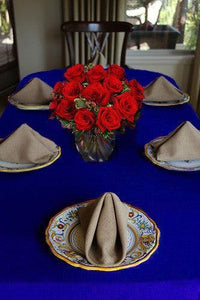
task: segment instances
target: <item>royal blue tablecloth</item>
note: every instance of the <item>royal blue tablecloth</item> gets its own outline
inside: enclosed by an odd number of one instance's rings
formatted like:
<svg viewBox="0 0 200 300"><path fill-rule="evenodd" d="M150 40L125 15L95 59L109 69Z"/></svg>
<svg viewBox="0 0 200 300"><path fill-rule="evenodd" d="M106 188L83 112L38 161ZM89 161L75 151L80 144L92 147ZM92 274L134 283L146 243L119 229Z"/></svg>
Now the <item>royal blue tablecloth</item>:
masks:
<svg viewBox="0 0 200 300"><path fill-rule="evenodd" d="M159 136L165 135L174 129L182 122L188 120L200 130L200 121L189 104L179 106L167 107L159 107L143 106L141 117L134 131L129 130L123 135L117 135L116 148L110 161L100 164L85 163L75 149L73 135L68 130L62 128L57 120L49 120L49 111L22 111L9 104L0 122L0 137L5 137L23 123L26 123L41 134L55 141L62 149L62 155L55 163L46 168L31 172L14 174L0 173L0 300L15 299L98 299L173 300L197 300L200 296L200 224L199 220L200 208L200 171L194 172L179 172L166 170L152 164L144 155L144 144ZM45 230L51 217L68 205L85 201L97 197L107 191L115 192L124 202L128 202L144 210L157 224L161 232L160 245L156 252L151 256L149 260L134 268L113 272L86 271L69 265L54 256L45 242ZM37 76L53 86L56 81L63 79L63 70L54 70L29 75L20 83L19 88L33 77ZM138 70L126 70L127 79L135 78L144 86L160 74Z"/></svg>

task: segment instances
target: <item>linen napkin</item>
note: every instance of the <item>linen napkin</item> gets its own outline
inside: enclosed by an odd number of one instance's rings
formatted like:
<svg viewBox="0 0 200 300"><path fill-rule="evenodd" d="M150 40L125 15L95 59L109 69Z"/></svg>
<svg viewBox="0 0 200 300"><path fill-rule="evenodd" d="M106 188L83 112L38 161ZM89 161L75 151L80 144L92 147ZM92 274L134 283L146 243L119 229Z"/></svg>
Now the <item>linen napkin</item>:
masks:
<svg viewBox="0 0 200 300"><path fill-rule="evenodd" d="M0 141L0 160L5 162L26 164L27 163L40 164L48 162L54 155L58 152L56 144L50 140L42 136L26 124L23 124L16 130L10 135L6 138Z"/></svg>
<svg viewBox="0 0 200 300"><path fill-rule="evenodd" d="M180 124L175 130L170 133L160 141L151 143L152 146L157 155L157 160L164 161L176 161L189 160L200 159L200 131L195 128L189 121L187 121Z"/></svg>
<svg viewBox="0 0 200 300"><path fill-rule="evenodd" d="M112 193L105 193L99 198L91 204L86 207L79 209L79 215L81 226L85 235L85 254L88 261L92 264L98 266L102 266L106 267L119 265L124 259L126 255L127 237L127 233L128 211L127 207L122 203L116 194Z"/></svg>
<svg viewBox="0 0 200 300"><path fill-rule="evenodd" d="M38 78L34 78L26 85L20 90L13 94L12 94L10 98L17 102L17 103L25 105L48 105L52 99L52 98L51 94L53 89L47 84Z"/></svg>
<svg viewBox="0 0 200 300"><path fill-rule="evenodd" d="M174 101L181 100L184 94L181 90L178 89L165 78L162 75L145 87L144 96L145 94L145 101L154 102L152 101L159 102Z"/></svg>

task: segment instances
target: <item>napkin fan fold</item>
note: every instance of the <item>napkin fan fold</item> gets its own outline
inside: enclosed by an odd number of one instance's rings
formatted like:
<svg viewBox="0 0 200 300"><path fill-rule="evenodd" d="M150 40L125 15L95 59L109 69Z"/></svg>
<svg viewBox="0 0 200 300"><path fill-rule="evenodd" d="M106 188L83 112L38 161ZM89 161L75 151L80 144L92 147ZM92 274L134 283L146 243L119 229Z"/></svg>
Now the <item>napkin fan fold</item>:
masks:
<svg viewBox="0 0 200 300"><path fill-rule="evenodd" d="M92 264L98 266L102 266L106 267L119 265L124 259L126 255L127 243L127 233L128 211L127 207L122 203L116 194L112 193L106 193L91 204L86 207L79 209L79 216L81 225L84 233L85 239L85 254L88 261Z"/></svg>
<svg viewBox="0 0 200 300"><path fill-rule="evenodd" d="M20 163L25 164L27 163L40 164L48 162L52 157L53 155L57 153L57 145L50 140L42 136L26 124L23 124L16 130L10 135L6 138L0 141L0 160L12 163Z"/></svg>
<svg viewBox="0 0 200 300"><path fill-rule="evenodd" d="M200 159L200 132L188 121L187 121L180 124L177 128L164 138L160 141L154 142L154 140L151 144L155 151L157 155L157 160L164 161L174 161L189 160Z"/></svg>
<svg viewBox="0 0 200 300"><path fill-rule="evenodd" d="M32 80L27 83L24 87L15 93L11 95L11 99L15 101L20 104L27 105L48 105L52 99L51 93L52 94L53 89L47 84L43 81L38 78L33 78Z"/></svg>
<svg viewBox="0 0 200 300"><path fill-rule="evenodd" d="M174 101L182 99L183 93L182 91L178 89L166 79L162 76L160 76L155 80L145 87L145 93L144 91L145 97L145 101Z"/></svg>

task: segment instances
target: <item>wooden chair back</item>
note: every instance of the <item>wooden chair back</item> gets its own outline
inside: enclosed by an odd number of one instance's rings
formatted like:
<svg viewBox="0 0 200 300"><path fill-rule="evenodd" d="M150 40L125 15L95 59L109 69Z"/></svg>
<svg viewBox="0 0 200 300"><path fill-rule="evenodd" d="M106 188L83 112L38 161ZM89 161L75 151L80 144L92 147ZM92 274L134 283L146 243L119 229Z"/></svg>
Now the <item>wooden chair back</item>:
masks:
<svg viewBox="0 0 200 300"><path fill-rule="evenodd" d="M93 61L95 57L98 53L102 53L106 58L107 64L116 63L115 58L113 46L113 43L119 52L119 50L116 42L118 37L117 36L118 33L124 33L120 40L121 49L120 58L120 65L125 65L125 60L127 41L129 32L131 32L132 28L132 24L125 22L118 21L98 22L72 21L68 21L70 22L65 22L60 26L65 35L69 51L69 55L70 65L77 63L87 64ZM75 44L79 44L79 48L80 49L76 49L77 45ZM77 50L78 50L78 58L76 54Z"/></svg>

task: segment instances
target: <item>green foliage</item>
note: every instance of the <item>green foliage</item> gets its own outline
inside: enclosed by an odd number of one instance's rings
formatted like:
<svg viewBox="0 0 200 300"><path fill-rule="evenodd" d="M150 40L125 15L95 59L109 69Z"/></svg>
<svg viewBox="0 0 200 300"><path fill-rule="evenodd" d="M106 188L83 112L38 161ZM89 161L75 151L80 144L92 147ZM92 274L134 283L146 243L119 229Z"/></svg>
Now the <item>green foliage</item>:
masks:
<svg viewBox="0 0 200 300"><path fill-rule="evenodd" d="M197 2L197 0L189 0L189 3L187 13L187 14L184 37L184 48L190 50L195 50L196 46L197 39L198 33L198 29L200 22L200 3ZM161 11L161 12L158 25L159 24L165 24L172 25L173 23L174 15L176 10L177 0L166 0Z"/></svg>
<svg viewBox="0 0 200 300"><path fill-rule="evenodd" d="M86 99L84 99L76 98L75 100L74 98L76 108L78 109L82 108L86 108L87 106L85 102Z"/></svg>
<svg viewBox="0 0 200 300"><path fill-rule="evenodd" d="M0 12L1 26L0 30L3 35L4 33L4 35L9 33L9 24L6 19L6 9L7 11L5 0L0 0Z"/></svg>
<svg viewBox="0 0 200 300"><path fill-rule="evenodd" d="M71 129L74 134L76 131L77 131L74 120L66 120L62 118L58 117L57 117L58 119L61 123L64 128Z"/></svg>
<svg viewBox="0 0 200 300"><path fill-rule="evenodd" d="M176 10L177 0L165 0L160 15L158 24L166 24L171 25L173 24L173 20L174 16Z"/></svg>
<svg viewBox="0 0 200 300"><path fill-rule="evenodd" d="M101 134L104 138L105 139L109 139L107 138L112 139L114 139L114 131L105 130L105 132L101 132L100 130L99 134Z"/></svg>
<svg viewBox="0 0 200 300"><path fill-rule="evenodd" d="M125 92L130 91L130 88L125 84L127 83L123 82L122 81L123 89L121 93L122 94Z"/></svg>
<svg viewBox="0 0 200 300"><path fill-rule="evenodd" d="M189 12L187 15L186 26L184 38L184 45L185 49L194 50L196 49L197 38L198 34L198 30L200 23L200 8L199 9L194 11L195 12ZM198 5L200 6L200 4Z"/></svg>

